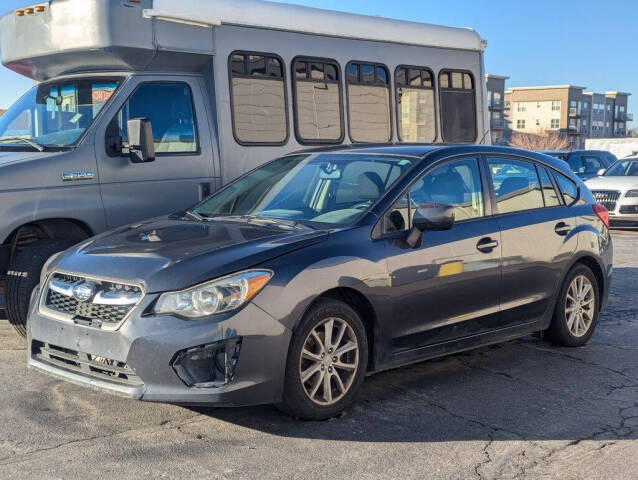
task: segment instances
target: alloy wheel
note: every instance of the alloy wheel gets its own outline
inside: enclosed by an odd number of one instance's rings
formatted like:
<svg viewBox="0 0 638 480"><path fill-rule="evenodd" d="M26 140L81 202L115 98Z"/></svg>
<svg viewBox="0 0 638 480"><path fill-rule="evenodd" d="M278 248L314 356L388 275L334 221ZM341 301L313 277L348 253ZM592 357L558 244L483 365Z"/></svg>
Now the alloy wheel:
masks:
<svg viewBox="0 0 638 480"><path fill-rule="evenodd" d="M355 332L345 320L333 316L324 320L314 327L308 335L302 348L299 365L300 377L304 392L311 401L319 405L326 406L334 404L343 398L350 389L357 373L359 360L359 346Z"/></svg>
<svg viewBox="0 0 638 480"><path fill-rule="evenodd" d="M565 306L565 316L570 333L576 337L582 337L587 334L594 319L596 303L596 298L594 288L590 280L585 275L578 275L572 281L567 292Z"/></svg>

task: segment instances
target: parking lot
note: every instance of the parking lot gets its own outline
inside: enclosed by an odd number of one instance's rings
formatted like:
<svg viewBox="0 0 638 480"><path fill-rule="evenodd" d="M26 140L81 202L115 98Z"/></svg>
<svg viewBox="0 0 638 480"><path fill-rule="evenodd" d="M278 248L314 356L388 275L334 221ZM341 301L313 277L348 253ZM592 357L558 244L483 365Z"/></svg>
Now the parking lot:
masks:
<svg viewBox="0 0 638 480"><path fill-rule="evenodd" d="M340 418L325 422L305 423L292 420L271 407L231 409L194 409L136 402L78 387L26 369L24 344L5 321L0 321L0 478L86 478L88 471L94 478L168 478L204 476L208 478L562 478L638 478L638 232L614 233L616 270L609 305L589 346L578 349L556 348L534 337L378 374L367 379L356 406Z"/></svg>

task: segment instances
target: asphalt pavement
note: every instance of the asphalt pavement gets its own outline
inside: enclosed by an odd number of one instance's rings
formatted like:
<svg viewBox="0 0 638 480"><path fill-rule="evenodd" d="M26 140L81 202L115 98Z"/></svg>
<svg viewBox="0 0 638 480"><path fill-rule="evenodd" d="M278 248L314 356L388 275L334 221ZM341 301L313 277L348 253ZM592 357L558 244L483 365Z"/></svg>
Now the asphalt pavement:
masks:
<svg viewBox="0 0 638 480"><path fill-rule="evenodd" d="M386 372L367 378L356 406L340 418L322 422L298 422L269 407L226 409L195 409L137 402L79 387L26 369L26 351L23 342L5 321L0 321L0 479L27 478L51 479L208 478L216 479L255 478L354 479L401 478L459 479L520 478L577 479L607 478L638 479L638 246L638 232L615 232L615 270L609 309L604 313L590 344L578 349L557 348L535 337L531 337Z"/></svg>

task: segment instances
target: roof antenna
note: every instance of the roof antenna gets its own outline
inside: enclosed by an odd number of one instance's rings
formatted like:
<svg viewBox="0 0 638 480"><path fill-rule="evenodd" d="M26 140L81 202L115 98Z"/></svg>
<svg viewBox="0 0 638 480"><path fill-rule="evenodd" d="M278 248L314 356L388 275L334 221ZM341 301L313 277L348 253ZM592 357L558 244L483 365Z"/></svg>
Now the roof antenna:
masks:
<svg viewBox="0 0 638 480"><path fill-rule="evenodd" d="M486 130L486 131L484 135L479 143L479 145L482 145L490 131L490 129Z"/></svg>

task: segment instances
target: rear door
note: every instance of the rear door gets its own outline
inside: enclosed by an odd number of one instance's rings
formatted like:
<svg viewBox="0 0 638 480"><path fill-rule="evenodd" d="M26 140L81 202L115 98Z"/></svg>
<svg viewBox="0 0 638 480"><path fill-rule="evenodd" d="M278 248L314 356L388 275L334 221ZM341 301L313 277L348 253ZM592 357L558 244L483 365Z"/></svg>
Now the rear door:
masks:
<svg viewBox="0 0 638 480"><path fill-rule="evenodd" d="M486 159L495 202L495 214L501 231L503 264L502 271L501 302L503 326L520 325L538 320L551 308L553 298L563 274L577 247L577 235L573 234L575 219L556 188L552 173L549 168L524 157L501 155L488 155Z"/></svg>
<svg viewBox="0 0 638 480"><path fill-rule="evenodd" d="M127 85L128 90L125 101L109 113L111 122L109 131L96 137L96 149L100 174L100 187L108 224L110 228L142 219L173 212L193 205L211 192L213 187L213 156L204 99L198 79L194 77L172 77L133 77ZM147 163L131 163L127 154L110 155L106 147L106 136L118 132L124 142L128 141L127 121L134 118L148 118L152 124L156 155L156 161Z"/></svg>
<svg viewBox="0 0 638 480"><path fill-rule="evenodd" d="M497 222L490 215L486 184L481 173L479 155L458 157L441 162L424 173L384 216L387 250L387 262L391 279L391 295L393 310L392 346L395 354L409 354L414 349L486 332L498 327L499 292L501 265L500 234ZM417 206L429 202L442 203L455 206L455 226L450 231L424 232L422 244L412 249L405 241Z"/></svg>

